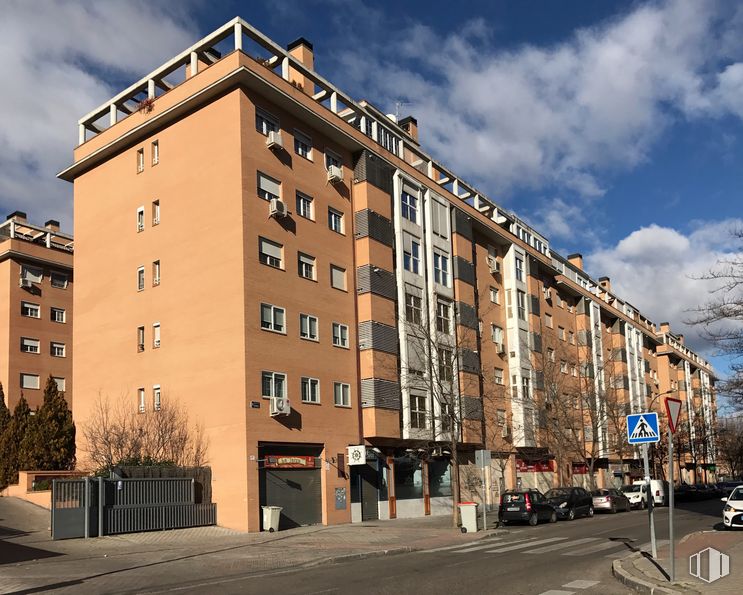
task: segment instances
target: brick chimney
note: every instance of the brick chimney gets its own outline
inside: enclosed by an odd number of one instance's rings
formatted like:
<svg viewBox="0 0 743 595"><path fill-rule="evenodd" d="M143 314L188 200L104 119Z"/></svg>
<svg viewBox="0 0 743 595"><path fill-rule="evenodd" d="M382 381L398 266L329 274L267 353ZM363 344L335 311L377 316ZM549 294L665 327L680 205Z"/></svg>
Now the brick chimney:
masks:
<svg viewBox="0 0 743 595"><path fill-rule="evenodd" d="M604 276L599 278L599 286L608 292L611 292L611 282L609 277Z"/></svg>
<svg viewBox="0 0 743 595"><path fill-rule="evenodd" d="M314 60L313 45L309 41L302 37L288 44L287 49L290 55L310 70L314 70ZM290 66L289 73L290 82L301 88L305 93L311 96L315 93L314 83L300 72Z"/></svg>
<svg viewBox="0 0 743 595"><path fill-rule="evenodd" d="M6 220L14 220L20 222L27 222L27 214L24 212L18 210L8 215Z"/></svg>
<svg viewBox="0 0 743 595"><path fill-rule="evenodd" d="M577 268L582 271L583 269L583 258L582 254L578 253L574 253L567 256L568 262Z"/></svg>
<svg viewBox="0 0 743 595"><path fill-rule="evenodd" d="M669 333L671 332L670 327L670 323L668 322L661 322L660 325L660 333L663 334Z"/></svg>
<svg viewBox="0 0 743 595"><path fill-rule="evenodd" d="M60 230L60 225L59 221L51 219L44 223L45 227L46 228L55 232L59 232Z"/></svg>
<svg viewBox="0 0 743 595"><path fill-rule="evenodd" d="M419 142L418 137L418 124L416 119L411 116L407 116L399 121L398 123L402 129L406 131L409 136L417 143Z"/></svg>

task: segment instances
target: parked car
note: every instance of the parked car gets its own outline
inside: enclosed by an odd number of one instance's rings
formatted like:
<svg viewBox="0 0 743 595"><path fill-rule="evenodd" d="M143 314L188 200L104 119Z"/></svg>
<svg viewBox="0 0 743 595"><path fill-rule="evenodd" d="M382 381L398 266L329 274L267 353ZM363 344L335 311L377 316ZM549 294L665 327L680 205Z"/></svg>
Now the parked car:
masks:
<svg viewBox="0 0 743 595"><path fill-rule="evenodd" d="M700 496L696 487L696 486L688 484L682 483L682 484L674 488L675 500L676 502L694 501L700 499Z"/></svg>
<svg viewBox="0 0 743 595"><path fill-rule="evenodd" d="M730 529L739 527L743 527L743 486L737 486L728 497L721 498L722 501L726 503L723 509L723 525L725 529Z"/></svg>
<svg viewBox="0 0 743 595"><path fill-rule="evenodd" d="M646 509L647 504L647 497L646 493L643 489L642 483L640 484L624 485L621 490L629 500L632 508Z"/></svg>
<svg viewBox="0 0 743 595"><path fill-rule="evenodd" d="M719 484L722 490L722 497L728 497L736 487L743 485L743 482L737 481L727 481Z"/></svg>
<svg viewBox="0 0 743 595"><path fill-rule="evenodd" d="M572 520L579 516L583 515L591 517L594 514L593 501L591 494L584 489L579 487L557 487L546 492L545 497L550 504L554 506L557 512L558 518Z"/></svg>
<svg viewBox="0 0 743 595"><path fill-rule="evenodd" d="M613 513L620 511L631 511L631 506L629 498L620 491L613 488L603 488L592 491L593 506L595 511L607 511Z"/></svg>
<svg viewBox="0 0 743 595"><path fill-rule="evenodd" d="M542 493L535 489L526 490L508 490L501 495L499 511L499 519L504 525L514 521L524 521L533 526L537 525L539 521L548 521L553 523L557 521L557 513L554 507L547 501Z"/></svg>
<svg viewBox="0 0 743 595"><path fill-rule="evenodd" d="M669 490L669 485L667 481L664 480L650 479L650 489L653 499L653 504L656 506L668 506ZM642 480L634 481L634 484L644 485L646 481Z"/></svg>

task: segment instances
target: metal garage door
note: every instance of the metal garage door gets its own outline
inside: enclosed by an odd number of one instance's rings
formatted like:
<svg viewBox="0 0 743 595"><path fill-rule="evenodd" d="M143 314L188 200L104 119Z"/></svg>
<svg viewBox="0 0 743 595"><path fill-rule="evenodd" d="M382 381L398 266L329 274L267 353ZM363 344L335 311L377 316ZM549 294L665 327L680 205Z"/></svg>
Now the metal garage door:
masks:
<svg viewBox="0 0 743 595"><path fill-rule="evenodd" d="M322 518L321 469L317 468L311 469L291 469L263 468L261 474L264 489L261 493L265 495L260 504L278 506L283 508L280 519L279 529L282 530L305 525L321 524Z"/></svg>

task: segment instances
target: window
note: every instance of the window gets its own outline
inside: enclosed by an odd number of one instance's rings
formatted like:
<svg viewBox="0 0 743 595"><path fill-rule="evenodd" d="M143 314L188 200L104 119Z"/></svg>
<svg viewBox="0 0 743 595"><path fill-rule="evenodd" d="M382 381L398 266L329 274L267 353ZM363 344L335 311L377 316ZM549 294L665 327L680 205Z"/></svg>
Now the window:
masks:
<svg viewBox="0 0 743 595"><path fill-rule="evenodd" d="M260 262L269 266L276 268L282 268L282 257L283 247L282 245L271 241L261 237L259 237L259 258Z"/></svg>
<svg viewBox="0 0 743 595"><path fill-rule="evenodd" d="M144 213L144 209L145 208L141 207L137 209L136 224L138 233L144 231L145 227Z"/></svg>
<svg viewBox="0 0 743 595"><path fill-rule="evenodd" d="M491 323L491 337L493 342L498 345L503 345L504 341L504 336L503 329L499 326Z"/></svg>
<svg viewBox="0 0 743 595"><path fill-rule="evenodd" d="M143 352L145 347L145 327L140 325L137 329L137 346L138 352Z"/></svg>
<svg viewBox="0 0 743 595"><path fill-rule="evenodd" d="M59 357L63 358L66 357L66 347L64 343L55 342L51 342L50 347L51 355L54 357Z"/></svg>
<svg viewBox="0 0 743 595"><path fill-rule="evenodd" d="M403 261L404 269L415 274L419 274L420 264L420 243L412 238L409 234L404 234L404 246Z"/></svg>
<svg viewBox="0 0 743 595"><path fill-rule="evenodd" d="M294 130L294 149L296 154L309 160L312 160L312 142L311 138L297 130Z"/></svg>
<svg viewBox="0 0 743 595"><path fill-rule="evenodd" d="M66 313L64 309L52 307L50 313L51 321L59 323L66 323ZM39 318L38 314L36 317Z"/></svg>
<svg viewBox="0 0 743 595"><path fill-rule="evenodd" d="M51 272L50 278L52 287L66 289L68 284L68 275L65 273L55 272Z"/></svg>
<svg viewBox="0 0 743 595"><path fill-rule="evenodd" d="M431 206L432 232L441 237L446 238L448 237L448 208L446 205L442 204L435 200L430 201Z"/></svg>
<svg viewBox="0 0 743 595"><path fill-rule="evenodd" d="M331 166L335 166L339 168L343 167L342 166L341 159L337 154L330 150L326 148L325 157L325 166L327 170Z"/></svg>
<svg viewBox="0 0 743 595"><path fill-rule="evenodd" d="M260 108L256 108L256 130L263 135L267 136L269 132L273 131L275 132L279 130L279 123L277 119Z"/></svg>
<svg viewBox="0 0 743 595"><path fill-rule="evenodd" d="M567 374L568 372L568 366L566 361L561 360L560 365L560 372L564 374Z"/></svg>
<svg viewBox="0 0 743 595"><path fill-rule="evenodd" d="M518 281L524 281L524 263L523 259L517 256L515 259L515 276Z"/></svg>
<svg viewBox="0 0 743 595"><path fill-rule="evenodd" d="M564 308L564 301L561 297L559 293L555 293L556 305L559 307Z"/></svg>
<svg viewBox="0 0 743 595"><path fill-rule="evenodd" d="M21 351L27 353L31 353L38 354L40 351L40 340L36 339L21 337Z"/></svg>
<svg viewBox="0 0 743 595"><path fill-rule="evenodd" d="M154 411L161 411L161 389L160 385L153 385L153 407Z"/></svg>
<svg viewBox="0 0 743 595"><path fill-rule="evenodd" d="M343 213L329 207L328 210L328 225L331 230L337 233L342 234L344 233L343 226Z"/></svg>
<svg viewBox="0 0 743 595"><path fill-rule="evenodd" d="M500 293L498 288L490 286L490 301L495 304L499 304L500 302Z"/></svg>
<svg viewBox="0 0 743 595"><path fill-rule="evenodd" d="M41 283L43 280L43 269L24 265L21 268L21 278L25 280L31 281L33 283Z"/></svg>
<svg viewBox="0 0 743 595"><path fill-rule="evenodd" d="M573 331L569 331L568 333L569 341L570 344L575 344L575 334Z"/></svg>
<svg viewBox="0 0 743 595"><path fill-rule="evenodd" d="M161 261L157 260L152 262L152 278L153 276L152 282L153 286L159 286L161 278L160 275L160 262Z"/></svg>
<svg viewBox="0 0 743 595"><path fill-rule="evenodd" d="M350 385L345 383L335 382L334 385L334 405L342 407L350 407Z"/></svg>
<svg viewBox="0 0 743 595"><path fill-rule="evenodd" d="M441 428L442 432L450 432L452 428L453 424L453 420L454 412L452 405L448 403L440 403L440 410Z"/></svg>
<svg viewBox="0 0 743 595"><path fill-rule="evenodd" d="M138 409L139 413L145 413L146 408L145 395L145 389L141 386L138 390Z"/></svg>
<svg viewBox="0 0 743 595"><path fill-rule="evenodd" d="M526 320L526 297L525 292L518 290L517 293L517 312L519 320Z"/></svg>
<svg viewBox="0 0 743 595"><path fill-rule="evenodd" d="M506 410L502 409L498 409L496 413L497 425L501 427L505 426L507 422Z"/></svg>
<svg viewBox="0 0 743 595"><path fill-rule="evenodd" d="M332 335L333 345L339 347L348 348L349 344L348 333L348 326L340 323L333 322L332 327Z"/></svg>
<svg viewBox="0 0 743 595"><path fill-rule="evenodd" d="M144 290L145 284L145 270L143 266L138 268L137 273L137 287L138 291Z"/></svg>
<svg viewBox="0 0 743 595"><path fill-rule="evenodd" d="M258 171L257 178L257 188L258 196L264 200L279 199L281 195L281 183L278 181Z"/></svg>
<svg viewBox="0 0 743 595"><path fill-rule="evenodd" d="M346 269L333 265L330 266L331 280L331 286L334 288L346 291Z"/></svg>
<svg viewBox="0 0 743 595"><path fill-rule="evenodd" d="M159 348L161 345L161 327L159 322L155 322L157 323L153 323L153 348Z"/></svg>
<svg viewBox="0 0 743 595"><path fill-rule="evenodd" d="M144 171L144 150L145 149L141 148L137 150L137 173L140 173Z"/></svg>
<svg viewBox="0 0 743 595"><path fill-rule="evenodd" d="M558 337L561 341L565 341L565 331L564 327L559 326L558 329Z"/></svg>
<svg viewBox="0 0 743 595"><path fill-rule="evenodd" d="M314 316L306 314L300 314L300 338L316 341L318 340L318 319Z"/></svg>
<svg viewBox="0 0 743 595"><path fill-rule="evenodd" d="M160 223L160 200L156 200L152 202L152 225L155 226Z"/></svg>
<svg viewBox="0 0 743 595"><path fill-rule="evenodd" d="M548 361L553 362L555 362L555 353L554 349L550 348L547 349Z"/></svg>
<svg viewBox="0 0 743 595"><path fill-rule="evenodd" d="M40 318L40 307L39 305L27 302L21 302L21 312L22 316L36 318Z"/></svg>
<svg viewBox="0 0 743 595"><path fill-rule="evenodd" d="M451 382L453 379L453 371L452 352L450 349L439 347L438 350L438 359L439 377L441 381Z"/></svg>
<svg viewBox="0 0 743 595"><path fill-rule="evenodd" d="M427 399L425 395L420 395L410 394L410 406L411 428L424 429L427 427Z"/></svg>
<svg viewBox="0 0 743 595"><path fill-rule="evenodd" d="M311 256L302 253L298 253L298 275L306 279L315 280L315 258Z"/></svg>
<svg viewBox="0 0 743 595"><path fill-rule="evenodd" d="M422 305L421 298L412 294L406 293L405 299L406 311L406 321L412 324L421 324Z"/></svg>
<svg viewBox="0 0 743 595"><path fill-rule="evenodd" d="M156 140L151 143L151 147L152 165L157 165L159 162L159 142L160 141Z"/></svg>
<svg viewBox="0 0 743 595"><path fill-rule="evenodd" d="M286 397L286 375L282 373L267 371L262 371L262 395L264 398L277 397Z"/></svg>
<svg viewBox="0 0 743 595"><path fill-rule="evenodd" d="M568 306L568 310L570 313L574 313L574 309L575 309L574 305L571 303L569 303Z"/></svg>
<svg viewBox="0 0 743 595"><path fill-rule="evenodd" d="M59 377L53 377L53 379L57 385L57 388L59 392L63 392L65 391L66 383L65 378Z"/></svg>
<svg viewBox="0 0 743 595"><path fill-rule="evenodd" d="M261 328L265 330L281 333L285 333L285 309L270 304L262 303L261 306Z"/></svg>
<svg viewBox="0 0 743 595"><path fill-rule="evenodd" d="M577 377L577 367L574 365L572 365L571 368L571 374L573 377Z"/></svg>
<svg viewBox="0 0 743 595"><path fill-rule="evenodd" d="M545 324L547 328L553 328L553 318L551 314L547 313L545 315Z"/></svg>
<svg viewBox="0 0 743 595"><path fill-rule="evenodd" d="M449 261L448 257L434 250L434 281L444 286L448 286L449 282Z"/></svg>
<svg viewBox="0 0 743 595"><path fill-rule="evenodd" d="M300 192L296 192L296 210L298 215L302 217L310 220L314 220L313 213L313 198L304 194Z"/></svg>
<svg viewBox="0 0 743 595"><path fill-rule="evenodd" d="M530 379L526 377L522 377L522 396L524 400L526 400L530 398Z"/></svg>
<svg viewBox="0 0 743 595"><path fill-rule="evenodd" d="M438 299L436 309L436 326L439 333L450 334L451 330L450 317L451 319L451 308L449 303Z"/></svg>
<svg viewBox="0 0 743 595"><path fill-rule="evenodd" d="M414 223L417 223L418 203L418 198L414 195L403 190L401 196L401 213L402 217Z"/></svg>
<svg viewBox="0 0 743 595"><path fill-rule="evenodd" d="M500 368L494 368L494 380L495 384L499 385L503 385L504 383L504 370Z"/></svg>
<svg viewBox="0 0 743 595"><path fill-rule="evenodd" d="M39 375L22 373L20 375L20 384L22 389L40 389L40 380Z"/></svg>
<svg viewBox="0 0 743 595"><path fill-rule="evenodd" d="M313 403L320 403L319 380L315 378L301 377L301 398L302 402Z"/></svg>

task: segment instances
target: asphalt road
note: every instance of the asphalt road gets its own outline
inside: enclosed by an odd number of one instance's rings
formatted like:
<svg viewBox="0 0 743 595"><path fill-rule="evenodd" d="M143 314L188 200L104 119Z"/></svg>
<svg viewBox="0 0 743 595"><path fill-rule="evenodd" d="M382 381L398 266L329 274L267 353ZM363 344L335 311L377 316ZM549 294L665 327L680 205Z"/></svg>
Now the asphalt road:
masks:
<svg viewBox="0 0 743 595"><path fill-rule="evenodd" d="M535 526L508 526L511 533L469 545L368 559L311 568L250 575L225 579L204 577L202 581L179 585L160 592L197 593L211 592L228 593L329 594L404 594L505 593L509 595L550 595L631 593L611 575L611 560L638 549L649 550L648 514L642 510L612 515L598 514L594 517ZM693 531L719 529L722 505L717 499L701 502L678 504L675 517L677 539ZM667 508L656 508L656 534L660 544L667 543L668 521Z"/></svg>

